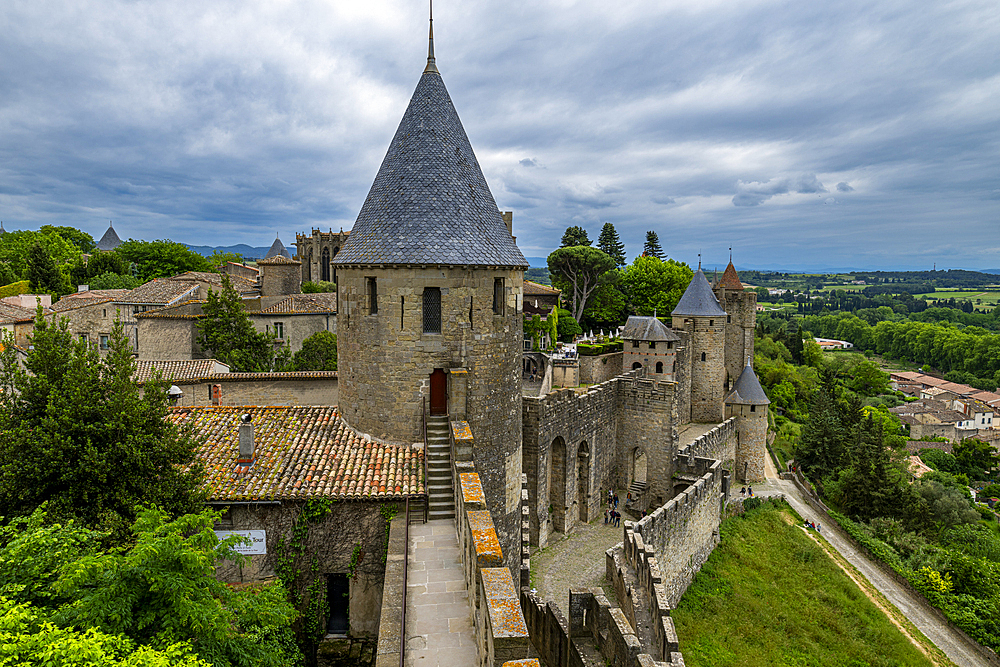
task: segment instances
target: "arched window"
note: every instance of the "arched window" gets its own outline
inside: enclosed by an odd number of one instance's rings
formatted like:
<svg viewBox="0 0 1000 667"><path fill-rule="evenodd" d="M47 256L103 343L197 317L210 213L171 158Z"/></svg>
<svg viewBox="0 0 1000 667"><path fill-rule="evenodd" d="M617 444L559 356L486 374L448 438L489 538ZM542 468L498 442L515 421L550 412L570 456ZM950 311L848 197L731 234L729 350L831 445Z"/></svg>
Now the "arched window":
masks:
<svg viewBox="0 0 1000 667"><path fill-rule="evenodd" d="M633 370L637 369L642 368L642 364L639 362L634 362L632 366L632 368Z"/></svg>
<svg viewBox="0 0 1000 667"><path fill-rule="evenodd" d="M707 353L703 352L701 354L701 361L706 361L706 354Z"/></svg>
<svg viewBox="0 0 1000 667"><path fill-rule="evenodd" d="M663 362L661 361L656 363L656 373L658 374L662 374L663 372Z"/></svg>
<svg viewBox="0 0 1000 667"><path fill-rule="evenodd" d="M441 293L440 288L434 287L426 287L423 292L422 306L423 316L423 333L441 334Z"/></svg>
<svg viewBox="0 0 1000 667"><path fill-rule="evenodd" d="M313 252L313 248L309 247L306 264L306 281L312 281L312 274Z"/></svg>
<svg viewBox="0 0 1000 667"><path fill-rule="evenodd" d="M330 281L330 251L328 247L324 247L321 254L320 275L320 280L325 281Z"/></svg>

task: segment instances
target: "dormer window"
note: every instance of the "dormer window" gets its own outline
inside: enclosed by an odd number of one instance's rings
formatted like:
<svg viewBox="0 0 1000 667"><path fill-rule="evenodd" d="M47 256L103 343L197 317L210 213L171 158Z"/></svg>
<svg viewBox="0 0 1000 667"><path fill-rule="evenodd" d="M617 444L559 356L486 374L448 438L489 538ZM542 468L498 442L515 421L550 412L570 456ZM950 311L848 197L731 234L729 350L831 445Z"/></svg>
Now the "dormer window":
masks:
<svg viewBox="0 0 1000 667"><path fill-rule="evenodd" d="M640 346L640 342L637 340L633 340L632 342L632 346L633 348L637 348Z"/></svg>

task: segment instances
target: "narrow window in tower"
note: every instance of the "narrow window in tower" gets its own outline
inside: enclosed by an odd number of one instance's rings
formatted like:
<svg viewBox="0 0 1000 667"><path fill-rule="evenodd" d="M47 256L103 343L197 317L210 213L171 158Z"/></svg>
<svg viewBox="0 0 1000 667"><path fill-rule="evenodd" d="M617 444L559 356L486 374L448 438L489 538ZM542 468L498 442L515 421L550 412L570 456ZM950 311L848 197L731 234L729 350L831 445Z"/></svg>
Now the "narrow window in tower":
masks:
<svg viewBox="0 0 1000 667"><path fill-rule="evenodd" d="M494 278L493 303L493 312L498 315L504 315L504 278Z"/></svg>
<svg viewBox="0 0 1000 667"><path fill-rule="evenodd" d="M656 343L655 341L651 341L650 343L649 341L649 349L654 349L654 351L656 347Z"/></svg>
<svg viewBox="0 0 1000 667"><path fill-rule="evenodd" d="M367 283L367 289L369 301L369 314L374 315L378 313L378 304L377 281L376 277L367 277L366 281Z"/></svg>
<svg viewBox="0 0 1000 667"><path fill-rule="evenodd" d="M751 405L750 407L750 411L753 412L755 412L755 405Z"/></svg>
<svg viewBox="0 0 1000 667"><path fill-rule="evenodd" d="M709 325L711 327L715 326L714 325L714 320L710 320Z"/></svg>
<svg viewBox="0 0 1000 667"><path fill-rule="evenodd" d="M658 374L662 374L663 372L663 362L657 362L656 365L656 373Z"/></svg>
<svg viewBox="0 0 1000 667"><path fill-rule="evenodd" d="M672 341L668 341L667 346L667 350L672 349Z"/></svg>
<svg viewBox="0 0 1000 667"><path fill-rule="evenodd" d="M473 322L473 317L474 301L473 297L469 297L469 319L470 329L472 328Z"/></svg>
<svg viewBox="0 0 1000 667"><path fill-rule="evenodd" d="M441 334L441 293L440 288L434 287L426 287L423 292L423 302L422 306L423 314L423 332L428 333Z"/></svg>
<svg viewBox="0 0 1000 667"><path fill-rule="evenodd" d="M401 296L400 324L401 331L404 327L405 300L405 296Z"/></svg>
<svg viewBox="0 0 1000 667"><path fill-rule="evenodd" d="M731 323L731 315L727 315L727 323Z"/></svg>
<svg viewBox="0 0 1000 667"><path fill-rule="evenodd" d="M706 354L707 353L703 352L701 354L701 361L706 361Z"/></svg>

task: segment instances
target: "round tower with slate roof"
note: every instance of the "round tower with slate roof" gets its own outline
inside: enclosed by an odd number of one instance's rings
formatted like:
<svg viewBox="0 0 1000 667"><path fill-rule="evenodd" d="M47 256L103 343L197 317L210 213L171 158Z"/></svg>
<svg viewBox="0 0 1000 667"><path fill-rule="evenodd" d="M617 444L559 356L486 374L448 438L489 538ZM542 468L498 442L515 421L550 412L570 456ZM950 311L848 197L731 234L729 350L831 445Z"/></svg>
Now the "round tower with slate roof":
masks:
<svg viewBox="0 0 1000 667"><path fill-rule="evenodd" d="M763 482L765 477L766 442L768 423L768 406L770 402L762 388L752 368L748 358L747 363L726 400L726 418L736 417L738 436L734 465L736 478L742 483L747 484Z"/></svg>
<svg viewBox="0 0 1000 667"><path fill-rule="evenodd" d="M103 251L114 251L122 242L121 240L113 228L113 224L109 221L109 228L102 237L96 244L97 249Z"/></svg>
<svg viewBox="0 0 1000 667"><path fill-rule="evenodd" d="M502 218L435 63L432 29L427 63L350 235L331 264L338 273L338 359L340 411L350 426L381 439L415 442L422 440L422 413L425 406L435 426L443 416L468 422L474 439L473 454L508 566L517 567L520 556L520 534L522 297L523 274L528 265Z"/></svg>
<svg viewBox="0 0 1000 667"><path fill-rule="evenodd" d="M672 314L673 329L688 331L690 368L686 370L690 378L690 421L710 423L723 421L725 388L725 328L727 314L718 301L700 266ZM682 422L686 415L680 415Z"/></svg>
<svg viewBox="0 0 1000 667"><path fill-rule="evenodd" d="M727 387L731 385L739 375L746 359L754 357L754 336L756 321L756 310L757 294L751 290L745 290L730 257L730 261L722 276L713 286L713 290L720 304L727 313L725 333L725 366Z"/></svg>

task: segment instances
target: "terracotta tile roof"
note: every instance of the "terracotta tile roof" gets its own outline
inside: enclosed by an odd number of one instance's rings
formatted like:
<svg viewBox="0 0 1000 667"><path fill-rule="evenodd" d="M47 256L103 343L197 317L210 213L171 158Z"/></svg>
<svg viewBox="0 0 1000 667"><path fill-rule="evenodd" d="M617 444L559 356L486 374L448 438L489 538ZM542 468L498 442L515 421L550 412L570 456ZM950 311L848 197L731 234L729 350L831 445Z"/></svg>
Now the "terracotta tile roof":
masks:
<svg viewBox="0 0 1000 667"><path fill-rule="evenodd" d="M199 359L195 360L137 360L133 380L137 383L143 383L151 379L154 370L159 370L164 380L170 381L179 380L187 380L215 375L219 366L226 366L215 359Z"/></svg>
<svg viewBox="0 0 1000 667"><path fill-rule="evenodd" d="M717 286L732 290L743 290L744 286L739 279L737 271L731 261L730 261L723 274L722 278L718 281Z"/></svg>
<svg viewBox="0 0 1000 667"><path fill-rule="evenodd" d="M207 302L206 300L192 299L188 299L183 301L151 311L135 314L134 318L157 318L180 319L197 319L205 316L201 307Z"/></svg>
<svg viewBox="0 0 1000 667"><path fill-rule="evenodd" d="M951 382L947 382L938 386L938 388L960 395L965 395L975 393L979 391L965 384Z"/></svg>
<svg viewBox="0 0 1000 667"><path fill-rule="evenodd" d="M322 313L337 312L337 298L336 293L315 293L313 294L293 294L273 305L258 312L267 314L290 313Z"/></svg>
<svg viewBox="0 0 1000 667"><path fill-rule="evenodd" d="M923 374L911 371L906 371L902 372L894 372L889 375L894 378L896 377L911 381L918 380L923 376Z"/></svg>
<svg viewBox="0 0 1000 667"><path fill-rule="evenodd" d="M215 272L203 272L189 271L169 278L169 280L176 281L195 281L201 283L205 283L221 290L222 286L222 274ZM229 274L230 281L234 289L239 293L256 291L256 285L255 281L249 279L235 274Z"/></svg>
<svg viewBox="0 0 1000 667"><path fill-rule="evenodd" d="M321 497L352 499L385 499L425 493L423 477L423 450L406 446L366 442L342 420L333 406L237 407L208 407L170 408L168 419L181 426L190 426L194 437L202 444L198 455L205 467L209 500L303 499ZM237 466L240 416L250 413L255 432L255 461L249 466Z"/></svg>
<svg viewBox="0 0 1000 667"><path fill-rule="evenodd" d="M527 280L523 280L523 295L536 295L540 296L545 295L557 295L561 294L561 290L534 282Z"/></svg>
<svg viewBox="0 0 1000 667"><path fill-rule="evenodd" d="M107 290L93 290L75 293L64 296L51 306L51 310L57 312L65 311L116 300L129 292L131 290L123 289L111 289Z"/></svg>
<svg viewBox="0 0 1000 667"><path fill-rule="evenodd" d="M182 281L171 279L155 279L128 292L115 299L115 303L130 304L142 304L169 305L198 288L198 283L191 281Z"/></svg>
<svg viewBox="0 0 1000 667"><path fill-rule="evenodd" d="M992 392L985 391L981 391L977 393L972 395L972 398L988 403L992 401L1000 400L1000 395Z"/></svg>
<svg viewBox="0 0 1000 667"><path fill-rule="evenodd" d="M175 379L174 384L194 384L202 382L235 382L261 380L271 381L292 380L310 380L333 379L338 378L337 371L295 371L293 372L280 372L258 373L245 372L239 373L220 373L182 379Z"/></svg>
<svg viewBox="0 0 1000 667"><path fill-rule="evenodd" d="M947 381L936 377L924 374L919 377L917 381L925 385L932 386L939 386L943 384L947 383Z"/></svg>
<svg viewBox="0 0 1000 667"><path fill-rule="evenodd" d="M947 410L947 403L938 400L930 399L923 399L911 402L891 408L888 411L898 415L910 415L931 412L938 412Z"/></svg>
<svg viewBox="0 0 1000 667"><path fill-rule="evenodd" d="M0 323L7 324L12 323L29 321L33 320L36 312L36 309L30 309L5 303L0 300Z"/></svg>

